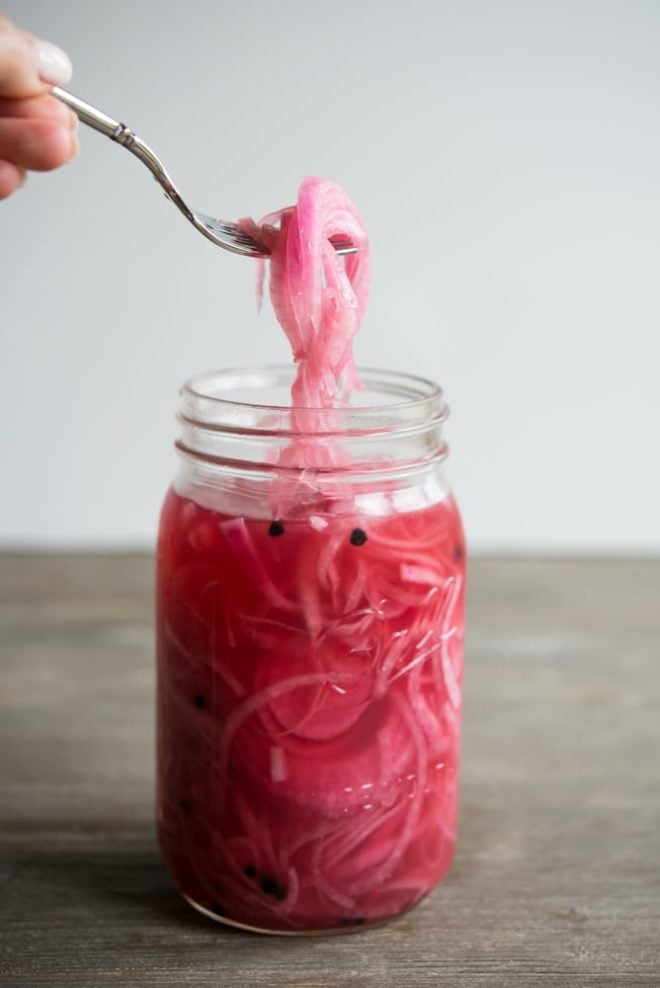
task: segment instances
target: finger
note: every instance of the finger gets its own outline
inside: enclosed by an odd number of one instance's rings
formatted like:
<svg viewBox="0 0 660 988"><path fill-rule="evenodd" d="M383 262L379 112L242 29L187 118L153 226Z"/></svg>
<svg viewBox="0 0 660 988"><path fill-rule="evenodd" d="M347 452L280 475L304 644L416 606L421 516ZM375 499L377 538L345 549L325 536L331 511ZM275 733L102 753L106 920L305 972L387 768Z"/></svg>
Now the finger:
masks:
<svg viewBox="0 0 660 988"><path fill-rule="evenodd" d="M46 171L56 168L72 159L77 151L77 139L75 131L63 126L56 121L44 119L9 119L0 119L0 158L10 161L30 170Z"/></svg>
<svg viewBox="0 0 660 988"><path fill-rule="evenodd" d="M36 38L27 32L22 31L5 18L0 18L0 96L16 98L24 98L46 92L49 86L65 84L70 80L72 73L71 63L67 55L60 48L48 42Z"/></svg>
<svg viewBox="0 0 660 988"><path fill-rule="evenodd" d="M0 200L6 198L15 192L25 183L26 177L26 170L9 161L0 160Z"/></svg>
<svg viewBox="0 0 660 988"><path fill-rule="evenodd" d="M58 121L65 127L69 127L72 111L59 100L47 94L40 96L30 97L22 99L0 98L0 118L10 117L15 118L50 119Z"/></svg>

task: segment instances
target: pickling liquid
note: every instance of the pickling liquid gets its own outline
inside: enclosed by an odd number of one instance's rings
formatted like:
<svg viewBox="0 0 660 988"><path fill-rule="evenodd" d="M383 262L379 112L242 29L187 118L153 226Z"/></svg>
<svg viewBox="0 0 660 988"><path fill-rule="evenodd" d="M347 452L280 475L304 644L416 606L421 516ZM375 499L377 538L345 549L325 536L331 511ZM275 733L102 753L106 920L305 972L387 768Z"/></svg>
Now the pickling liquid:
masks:
<svg viewBox="0 0 660 988"><path fill-rule="evenodd" d="M460 518L452 498L415 510L375 517L362 514L308 514L304 520L232 518L203 507L171 490L163 507L158 552L158 705L159 835L164 857L180 889L193 904L221 920L265 931L337 931L383 921L413 906L440 881L451 863L456 834L463 625L464 547Z"/></svg>

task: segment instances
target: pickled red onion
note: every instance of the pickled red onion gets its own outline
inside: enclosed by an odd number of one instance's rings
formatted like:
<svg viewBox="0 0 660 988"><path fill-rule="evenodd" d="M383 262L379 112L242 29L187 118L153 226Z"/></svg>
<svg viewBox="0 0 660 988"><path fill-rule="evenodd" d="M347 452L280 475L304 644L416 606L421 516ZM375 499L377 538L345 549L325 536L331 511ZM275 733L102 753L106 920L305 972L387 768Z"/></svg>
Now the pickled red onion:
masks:
<svg viewBox="0 0 660 988"><path fill-rule="evenodd" d="M369 245L360 214L345 192L335 183L327 179L308 177L301 184L296 205L268 215L258 224L243 220L242 227L268 246L270 251L270 296L276 316L288 338L297 367L297 373L291 395L293 409L332 408L345 404L351 389L360 385L353 357L353 341L362 321L368 296L370 277ZM331 239L351 242L357 249L356 253L340 257L332 245ZM305 425L302 412L298 424Z"/></svg>

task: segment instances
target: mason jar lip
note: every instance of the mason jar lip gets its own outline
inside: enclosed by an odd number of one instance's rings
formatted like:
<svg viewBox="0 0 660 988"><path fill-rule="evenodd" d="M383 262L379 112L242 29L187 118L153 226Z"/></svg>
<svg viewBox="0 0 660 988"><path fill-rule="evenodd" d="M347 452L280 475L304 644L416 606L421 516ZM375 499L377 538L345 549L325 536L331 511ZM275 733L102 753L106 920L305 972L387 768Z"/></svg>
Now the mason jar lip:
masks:
<svg viewBox="0 0 660 988"><path fill-rule="evenodd" d="M335 408L305 407L304 411L311 416L326 416L338 411L357 420L390 413L400 413L409 416L411 412L418 412L413 421L420 423L433 419L444 419L448 413L442 387L430 379L404 372L370 367L358 367L358 373L365 385L365 390L378 389L384 394L399 395L401 400L355 405L349 404ZM184 398L203 403L215 413L204 417L204 425L220 425L215 415L223 410L242 409L265 415L290 412L297 407L290 404L277 404L226 397L210 392L211 385L223 384L224 390L270 386L291 386L296 372L295 365L268 364L240 366L195 374L185 380L178 393Z"/></svg>
<svg viewBox="0 0 660 988"><path fill-rule="evenodd" d="M181 387L177 419L181 428L175 445L181 456L235 472L242 470L291 471L301 474L351 474L366 465L370 474L401 469L408 472L445 457L448 448L442 436L442 426L449 413L441 387L430 380L403 372L366 368L357 369L365 385L357 402L380 398L382 403L353 404L329 408L294 407L287 401L296 372L296 365L254 365L204 373L189 378ZM246 401L246 394L263 397L260 403Z"/></svg>

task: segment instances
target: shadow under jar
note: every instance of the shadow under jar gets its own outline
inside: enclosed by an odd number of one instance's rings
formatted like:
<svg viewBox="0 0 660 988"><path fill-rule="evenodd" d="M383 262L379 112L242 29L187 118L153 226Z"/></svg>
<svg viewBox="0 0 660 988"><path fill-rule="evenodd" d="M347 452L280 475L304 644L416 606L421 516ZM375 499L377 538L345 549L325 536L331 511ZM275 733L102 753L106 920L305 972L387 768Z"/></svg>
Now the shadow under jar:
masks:
<svg viewBox="0 0 660 988"><path fill-rule="evenodd" d="M465 549L460 517L441 470L446 451L441 428L448 411L439 388L426 380L397 373L367 370L349 408L318 410L288 408L293 369L265 368L212 373L192 379L181 389L179 450L181 467L162 509L158 549L158 827L163 856L182 894L195 908L224 923L268 933L346 932L384 921L412 907L438 883L450 865L456 838L463 637Z"/></svg>

